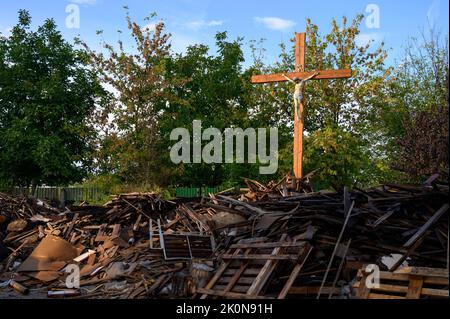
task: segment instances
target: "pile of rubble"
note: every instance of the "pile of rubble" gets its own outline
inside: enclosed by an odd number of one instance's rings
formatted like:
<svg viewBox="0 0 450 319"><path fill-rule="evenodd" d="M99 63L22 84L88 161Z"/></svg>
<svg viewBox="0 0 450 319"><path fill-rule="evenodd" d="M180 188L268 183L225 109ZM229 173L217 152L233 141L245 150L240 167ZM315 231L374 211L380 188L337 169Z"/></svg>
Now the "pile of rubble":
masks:
<svg viewBox="0 0 450 319"><path fill-rule="evenodd" d="M0 241L3 253L0 257L0 296L12 298L26 294L35 298L57 297L76 298L352 298L425 298L448 297L448 184L432 179L422 186L400 185L386 185L368 190L355 189L350 192L298 192L288 177L279 182L262 185L256 181L246 180L248 187L243 193L219 193L194 201L167 201L152 193L134 193L115 196L102 207L80 206L67 208L61 212L40 201L34 201L0 195ZM363 284L373 267L379 267L382 283L378 288L369 289ZM80 288L73 287L74 279L79 277Z"/></svg>

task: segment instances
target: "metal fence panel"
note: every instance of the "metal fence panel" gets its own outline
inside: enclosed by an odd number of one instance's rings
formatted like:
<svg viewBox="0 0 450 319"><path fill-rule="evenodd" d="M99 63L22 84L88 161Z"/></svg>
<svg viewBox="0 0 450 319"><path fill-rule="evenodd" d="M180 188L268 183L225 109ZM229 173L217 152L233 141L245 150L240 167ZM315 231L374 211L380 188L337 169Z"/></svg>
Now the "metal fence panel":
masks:
<svg viewBox="0 0 450 319"><path fill-rule="evenodd" d="M54 200L61 200L61 193L64 189L65 193L65 197L66 201L73 201L77 202L81 201L100 200L103 194L98 188L90 187L49 187L46 186L42 187L36 187L36 197L41 199ZM12 188L3 190L5 192L15 196L19 196L26 193L26 189L22 187L16 187Z"/></svg>

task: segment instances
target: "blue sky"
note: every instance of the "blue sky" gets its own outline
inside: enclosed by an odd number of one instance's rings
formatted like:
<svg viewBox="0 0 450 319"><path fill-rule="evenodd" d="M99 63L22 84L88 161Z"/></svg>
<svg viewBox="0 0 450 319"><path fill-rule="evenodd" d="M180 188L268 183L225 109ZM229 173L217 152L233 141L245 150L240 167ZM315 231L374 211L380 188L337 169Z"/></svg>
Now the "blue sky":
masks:
<svg viewBox="0 0 450 319"><path fill-rule="evenodd" d="M373 39L377 42L384 40L387 47L392 49L388 63L394 63L401 55L409 37L419 35L421 28L426 28L430 22L442 34L447 35L449 27L448 15L449 5L447 0L329 0L169 0L16 0L12 1L0 0L0 32L5 33L17 22L17 11L22 8L30 11L35 25L41 24L45 18L54 18L65 37L70 40L79 35L93 47L97 47L100 38L95 34L97 30L104 30L104 39L110 42L126 37L118 35L117 30L126 30L123 5L128 5L133 19L144 24L143 18L153 11L159 15L154 22L159 19L163 19L172 35L173 46L176 51L181 52L190 44L199 43L213 45L216 31L228 31L231 38L244 37L246 42L250 40L266 39L267 58L269 62L274 61L279 53L278 43L283 42L287 43L295 31L299 32L304 31L306 17L311 18L323 32L329 31L331 19L345 16L352 18L358 13L365 13L366 9L372 10L368 14L374 13L373 8L379 9L379 26L372 20L363 22L362 29L361 42ZM66 10L69 4L77 4L80 14L80 28L67 28L66 19L69 14Z"/></svg>

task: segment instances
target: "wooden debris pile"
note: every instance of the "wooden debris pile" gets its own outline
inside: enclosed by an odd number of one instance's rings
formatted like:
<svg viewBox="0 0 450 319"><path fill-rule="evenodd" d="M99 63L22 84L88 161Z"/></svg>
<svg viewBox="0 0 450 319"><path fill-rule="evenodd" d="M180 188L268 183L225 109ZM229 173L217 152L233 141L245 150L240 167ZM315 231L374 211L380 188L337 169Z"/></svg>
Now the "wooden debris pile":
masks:
<svg viewBox="0 0 450 319"><path fill-rule="evenodd" d="M106 217L111 221L118 220L125 215L125 218L131 214L141 215L146 217L156 219L164 216L166 212L174 207L175 203L170 201L164 200L154 193L131 193L127 194L122 194L114 196L109 202L104 205L106 207L111 208Z"/></svg>
<svg viewBox="0 0 450 319"><path fill-rule="evenodd" d="M166 230L170 230L171 219L175 214L175 203L164 200L155 194L150 193L140 194L134 193L115 196L103 207L84 206L67 208L63 212L53 209L49 211L37 210L23 204L19 198L1 202L2 207L9 206L8 215L14 217L7 220L5 231L1 234L0 241L5 251L0 262L0 286L11 293L12 289L23 292L30 292L35 297L77 297L130 298L149 297L156 292L158 287L163 288L173 277L169 274L176 273L185 267L179 260L164 260L164 252L159 245L159 236L151 238L151 232L158 234L158 224L166 225ZM73 265L79 272L80 289L68 289L67 280L70 276ZM22 204L11 206L10 202ZM22 214L25 206L27 214Z"/></svg>
<svg viewBox="0 0 450 319"><path fill-rule="evenodd" d="M448 267L448 185L438 184L422 186L395 185L391 184L365 191L357 189L351 192L284 193L280 191L274 192L274 188L268 188L266 197L263 189L259 188L255 197L261 199L253 202L244 202L224 196L218 196L204 201L204 205L214 202L218 202L227 207L227 211L241 214L247 217L247 223L240 225L229 225L237 229L227 241L232 245L253 238L264 238L266 242L278 242L284 235L291 243L306 242L311 245L312 251L306 260L298 260L296 265L291 264L291 268L301 267L301 271L294 279L289 272L279 273L266 287L265 297L275 297L284 290L283 296L291 295L325 298L336 296L354 296L351 284L359 269L371 264L376 265L384 272L394 272L406 264L417 267L431 267L441 269ZM237 281L235 289L226 286L225 292L209 291L210 294L223 297L236 297L240 292L249 295ZM292 287L286 290L286 284L291 282ZM241 251L238 256L242 257L246 253ZM224 244L223 249L231 246ZM241 269L237 266L234 271Z"/></svg>
<svg viewBox="0 0 450 319"><path fill-rule="evenodd" d="M42 200L38 200L30 198L9 196L9 195L0 192L0 225L12 219L18 219L29 218L37 214L58 213L59 211L48 203Z"/></svg>
<svg viewBox="0 0 450 319"><path fill-rule="evenodd" d="M448 272L448 184L431 180L423 186L399 185L390 184L367 190L308 192L304 184L298 187L286 178L280 182L264 185L256 181L246 180L248 188L241 194L212 194L197 201L176 203L164 200L154 194L133 193L115 196L102 207L83 206L70 208L62 212L32 212L9 220L0 240L9 250L1 265L0 276L0 295L2 285L9 290L40 292L46 297L95 298L309 298L328 298L381 297L380 291L361 292L363 276L369 268L378 267L384 280L409 267L436 273ZM408 292L408 285L419 285L402 274L404 284L394 289L397 297L414 297L427 298L448 296L448 285L429 286L430 280L424 275L420 293ZM72 264L80 268L80 289L67 289L67 280L72 278L69 271ZM382 289L392 288L392 283L382 283Z"/></svg>

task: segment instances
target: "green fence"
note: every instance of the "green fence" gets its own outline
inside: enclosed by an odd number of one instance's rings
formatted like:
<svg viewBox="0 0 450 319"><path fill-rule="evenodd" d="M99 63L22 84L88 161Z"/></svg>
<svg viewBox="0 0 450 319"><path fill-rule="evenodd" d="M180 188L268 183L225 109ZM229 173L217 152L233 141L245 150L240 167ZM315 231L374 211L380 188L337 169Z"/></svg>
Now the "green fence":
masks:
<svg viewBox="0 0 450 319"><path fill-rule="evenodd" d="M65 200L68 201L76 201L74 202L98 200L102 198L105 194L97 188L89 187L45 187L36 187L36 197L41 199L56 200L60 200L62 195L63 190L65 193ZM26 189L21 187L15 187L4 191L13 195L20 195L26 193Z"/></svg>
<svg viewBox="0 0 450 319"><path fill-rule="evenodd" d="M56 200L60 200L62 195L61 192L65 190L65 200L77 202L87 201L87 202L100 200L105 198L106 194L98 188L92 187L49 187L44 186L36 188L36 197L41 199ZM217 193L227 189L224 187L179 187L170 191L171 195L180 198L192 198L206 196L211 193ZM25 188L17 187L1 190L0 191L14 195L21 195L25 193Z"/></svg>
<svg viewBox="0 0 450 319"><path fill-rule="evenodd" d="M181 198L191 198L204 196L208 196L209 193L217 193L222 191L226 189L222 187L178 187L180 188L176 188L176 197Z"/></svg>

